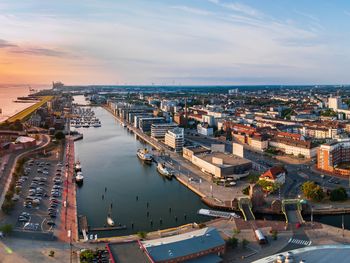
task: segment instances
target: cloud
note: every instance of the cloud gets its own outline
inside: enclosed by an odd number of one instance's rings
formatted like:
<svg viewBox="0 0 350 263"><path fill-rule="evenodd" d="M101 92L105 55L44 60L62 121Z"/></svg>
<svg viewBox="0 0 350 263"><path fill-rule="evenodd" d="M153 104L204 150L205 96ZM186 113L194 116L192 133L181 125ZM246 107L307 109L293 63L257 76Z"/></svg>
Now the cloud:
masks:
<svg viewBox="0 0 350 263"><path fill-rule="evenodd" d="M187 6L172 6L171 8L183 11L189 13L197 15L208 15L212 14L212 12L205 10L197 8L195 8Z"/></svg>
<svg viewBox="0 0 350 263"><path fill-rule="evenodd" d="M53 49L44 48L38 47L22 48L24 47L18 47L11 50L12 53L39 56L58 57L62 57L67 56L67 53L65 52Z"/></svg>
<svg viewBox="0 0 350 263"><path fill-rule="evenodd" d="M261 17L263 14L259 11L252 7L238 2L228 2L220 0L207 0L210 2L217 5L222 7L233 11L239 13L253 17Z"/></svg>
<svg viewBox="0 0 350 263"><path fill-rule="evenodd" d="M16 45L9 42L5 40L1 39L0 40L0 48L3 48L16 47Z"/></svg>

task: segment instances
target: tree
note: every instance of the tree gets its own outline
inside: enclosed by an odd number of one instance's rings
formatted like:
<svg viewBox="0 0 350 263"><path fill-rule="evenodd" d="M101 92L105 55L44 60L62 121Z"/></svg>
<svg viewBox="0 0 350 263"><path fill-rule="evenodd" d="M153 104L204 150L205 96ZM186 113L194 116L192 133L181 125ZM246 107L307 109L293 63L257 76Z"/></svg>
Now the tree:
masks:
<svg viewBox="0 0 350 263"><path fill-rule="evenodd" d="M147 236L147 232L143 231L140 231L136 234L138 235L140 239L145 239Z"/></svg>
<svg viewBox="0 0 350 263"><path fill-rule="evenodd" d="M233 236L234 237L229 238L227 241L227 245L231 247L232 248L236 248L238 245L238 241L239 243L238 239Z"/></svg>
<svg viewBox="0 0 350 263"><path fill-rule="evenodd" d="M337 188L331 191L330 196L330 200L333 201L343 201L347 200L348 196L346 190L342 187L338 187L340 188Z"/></svg>
<svg viewBox="0 0 350 263"><path fill-rule="evenodd" d="M85 249L82 253L81 251L80 257L80 261L83 262L92 262L92 261L94 258L94 252L92 250L88 249L86 251Z"/></svg>
<svg viewBox="0 0 350 263"><path fill-rule="evenodd" d="M308 182L303 183L302 188L303 193L305 197L314 201L321 201L324 197L324 193L321 187L314 182L310 181L306 181Z"/></svg>
<svg viewBox="0 0 350 263"><path fill-rule="evenodd" d="M0 231L2 231L5 235L9 235L11 234L13 230L13 226L10 224L6 224L0 227Z"/></svg>
<svg viewBox="0 0 350 263"><path fill-rule="evenodd" d="M277 240L278 232L277 230L273 230L271 231L271 235L273 239L273 240Z"/></svg>
<svg viewBox="0 0 350 263"><path fill-rule="evenodd" d="M55 137L57 140L61 140L65 138L65 136L63 132L59 131L57 133L56 131Z"/></svg>
<svg viewBox="0 0 350 263"><path fill-rule="evenodd" d="M243 239L242 242L242 248L245 249L246 249L248 244L249 244L249 241L245 239Z"/></svg>
<svg viewBox="0 0 350 263"><path fill-rule="evenodd" d="M259 174L255 172L250 172L248 176L248 179L249 183L256 183L259 179Z"/></svg>

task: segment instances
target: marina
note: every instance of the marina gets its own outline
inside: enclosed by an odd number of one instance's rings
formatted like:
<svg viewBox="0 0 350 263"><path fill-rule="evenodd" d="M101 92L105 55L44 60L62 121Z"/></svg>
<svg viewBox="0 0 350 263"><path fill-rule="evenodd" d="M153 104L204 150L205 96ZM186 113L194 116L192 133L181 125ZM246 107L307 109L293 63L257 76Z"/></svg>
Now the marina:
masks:
<svg viewBox="0 0 350 263"><path fill-rule="evenodd" d="M176 180L170 181L158 173L155 165L148 165L135 156L138 149L150 148L136 139L137 137L122 126L119 122L115 121L112 115L104 109L96 107L94 109L96 117L100 119L103 125L100 129L83 128L75 129L84 134L84 140L75 142L76 158L83 166L85 180L83 186L77 189L78 215L85 215L88 219L90 230L99 237L126 235L142 231L154 231L160 229L164 229L194 222L200 223L209 219L196 213L201 208L208 208L198 196ZM126 226L126 229L115 229L105 230L106 218L111 203L113 203L113 219L116 226Z"/></svg>

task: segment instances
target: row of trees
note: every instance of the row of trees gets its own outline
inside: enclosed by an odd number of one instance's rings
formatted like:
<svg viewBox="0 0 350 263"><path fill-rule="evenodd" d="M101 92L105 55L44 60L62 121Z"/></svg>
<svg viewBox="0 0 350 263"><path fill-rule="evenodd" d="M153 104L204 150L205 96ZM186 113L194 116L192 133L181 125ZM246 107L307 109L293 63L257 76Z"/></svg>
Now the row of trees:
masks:
<svg viewBox="0 0 350 263"><path fill-rule="evenodd" d="M322 201L325 197L326 195L322 188L317 184L316 183L311 181L306 181L302 186L302 191L305 197L310 200L318 202ZM329 193L329 197L331 201L343 201L347 200L348 196L346 191L343 187L339 187L339 188L334 189Z"/></svg>

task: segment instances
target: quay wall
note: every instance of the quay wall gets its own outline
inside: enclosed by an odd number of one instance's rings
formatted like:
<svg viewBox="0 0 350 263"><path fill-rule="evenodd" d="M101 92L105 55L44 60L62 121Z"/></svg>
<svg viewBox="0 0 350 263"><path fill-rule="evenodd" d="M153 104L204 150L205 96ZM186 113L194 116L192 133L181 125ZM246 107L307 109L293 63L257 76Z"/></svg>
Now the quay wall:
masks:
<svg viewBox="0 0 350 263"><path fill-rule="evenodd" d="M231 206L224 204L219 204L211 199L211 198L207 196L190 184L185 179L180 176L182 175L176 175L175 177L178 181L189 189L196 194L201 197L202 201L208 206L215 209L225 210L240 211L239 209L235 209ZM327 208L314 209L312 214L327 215L332 215L348 213L350 214L350 207L344 208L331 208L327 207ZM162 147L153 142L148 136L144 134L140 131L135 128L128 125L127 128L147 143L154 147L158 150L162 150ZM254 212L262 214L268 214L283 215L283 212L274 211L270 209L262 208L253 208ZM110 110L107 106L103 106L104 109L111 113L113 117L121 123L123 123L123 120L114 114L112 110ZM304 209L302 213L306 215L311 214L311 211Z"/></svg>

